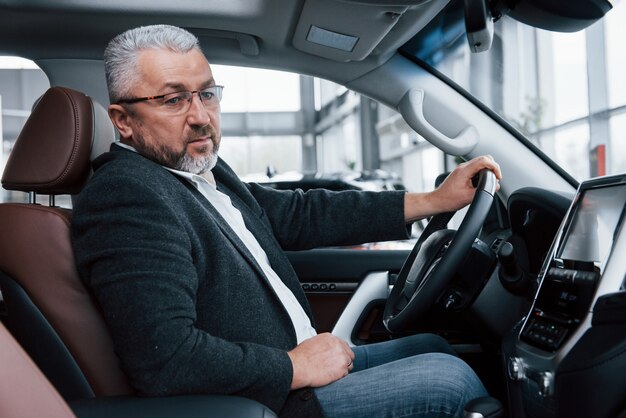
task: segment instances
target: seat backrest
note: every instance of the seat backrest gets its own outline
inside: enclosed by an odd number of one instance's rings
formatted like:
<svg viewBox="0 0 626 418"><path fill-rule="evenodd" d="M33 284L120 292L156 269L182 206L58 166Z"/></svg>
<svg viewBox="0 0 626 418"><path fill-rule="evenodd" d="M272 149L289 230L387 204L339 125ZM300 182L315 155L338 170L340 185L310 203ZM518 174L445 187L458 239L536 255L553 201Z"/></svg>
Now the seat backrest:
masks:
<svg viewBox="0 0 626 418"><path fill-rule="evenodd" d="M0 272L4 282L12 280L22 288L30 301L16 297L7 299L7 294L17 295L19 291L10 291L9 285L0 283L8 309L7 326L57 388L62 387L73 364L45 366L46 354L64 347L36 347L31 343L32 351L19 337L34 333L22 318L15 318L17 312L27 311L30 317L38 317L32 312L38 309L60 339L75 361L96 397L134 393L126 377L120 369L111 338L96 303L79 278L76 269L70 239L71 211L54 206L33 204L0 203ZM7 162L1 184L5 189L29 192L33 197L37 193L53 195L78 193L89 177L91 158L108 149L115 136L113 127L104 108L89 97L77 91L61 87L51 87L41 98L34 108L15 144ZM66 398L72 392L59 389Z"/></svg>
<svg viewBox="0 0 626 418"><path fill-rule="evenodd" d="M7 418L39 417L58 418L71 418L75 416L55 389L23 350L4 326L0 323L0 377L0 417Z"/></svg>

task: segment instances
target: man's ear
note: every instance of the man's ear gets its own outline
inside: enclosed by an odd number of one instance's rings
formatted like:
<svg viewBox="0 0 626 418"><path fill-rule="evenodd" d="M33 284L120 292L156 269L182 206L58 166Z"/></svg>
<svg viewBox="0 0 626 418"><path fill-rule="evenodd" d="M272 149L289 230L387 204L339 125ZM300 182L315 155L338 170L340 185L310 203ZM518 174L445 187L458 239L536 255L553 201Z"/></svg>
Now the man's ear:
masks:
<svg viewBox="0 0 626 418"><path fill-rule="evenodd" d="M109 105L108 112L110 118L112 122L119 132L121 139L127 139L132 137L133 130L132 125L130 120L131 116L126 108L118 104Z"/></svg>

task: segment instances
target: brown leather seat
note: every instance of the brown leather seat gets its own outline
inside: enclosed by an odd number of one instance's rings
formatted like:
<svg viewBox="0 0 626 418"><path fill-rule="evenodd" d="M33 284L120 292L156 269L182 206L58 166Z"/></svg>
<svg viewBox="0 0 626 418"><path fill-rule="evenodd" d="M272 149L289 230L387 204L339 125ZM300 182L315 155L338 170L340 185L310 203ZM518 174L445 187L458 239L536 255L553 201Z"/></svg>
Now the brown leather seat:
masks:
<svg viewBox="0 0 626 418"><path fill-rule="evenodd" d="M75 416L62 398L2 324L0 323L0 368L0 417L7 418L43 417L54 418L70 418Z"/></svg>
<svg viewBox="0 0 626 418"><path fill-rule="evenodd" d="M45 206L33 203L28 204L10 203L0 204L0 272L20 285L66 346L96 396L129 394L133 392L125 376L119 368L110 336L92 298L81 282L76 271L70 240L71 210L53 206ZM84 94L68 88L52 87L39 99L17 140L8 160L2 179L2 186L7 189L28 192L33 200L37 193L50 195L77 194L90 176L90 156L104 152L114 140L114 130L103 107ZM14 335L23 335L29 330L17 329L10 307L18 302L4 296L9 309L7 325ZM64 388L66 377L61 369L59 376L46 373L55 386ZM31 353L36 363L45 362L45 353L37 357ZM9 285L4 284L3 291L7 294ZM45 372L46 366L39 364Z"/></svg>

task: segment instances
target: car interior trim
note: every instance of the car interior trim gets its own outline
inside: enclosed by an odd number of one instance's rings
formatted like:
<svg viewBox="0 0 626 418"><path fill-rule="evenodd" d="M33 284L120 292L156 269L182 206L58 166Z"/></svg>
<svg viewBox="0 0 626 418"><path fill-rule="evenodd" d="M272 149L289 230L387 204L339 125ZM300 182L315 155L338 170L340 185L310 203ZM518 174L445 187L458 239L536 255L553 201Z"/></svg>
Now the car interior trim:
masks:
<svg viewBox="0 0 626 418"><path fill-rule="evenodd" d="M348 342L352 346L356 345L352 338L355 328L365 309L371 301L379 299L386 299L388 290L389 276L389 272L374 272L367 275L356 290L333 328L332 333Z"/></svg>

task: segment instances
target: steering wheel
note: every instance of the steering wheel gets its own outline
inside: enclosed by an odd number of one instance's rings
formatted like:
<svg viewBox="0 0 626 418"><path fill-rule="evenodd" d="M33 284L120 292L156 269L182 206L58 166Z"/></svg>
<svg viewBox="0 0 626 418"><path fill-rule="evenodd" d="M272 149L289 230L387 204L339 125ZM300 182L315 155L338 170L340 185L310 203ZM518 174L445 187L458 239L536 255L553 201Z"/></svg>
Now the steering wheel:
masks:
<svg viewBox="0 0 626 418"><path fill-rule="evenodd" d="M458 230L444 229L454 212L437 215L430 221L403 265L385 306L383 320L385 326L391 333L405 330L407 325L424 314L434 303L448 285L467 254L480 231L492 204L497 184L496 176L491 170L484 169L479 172L474 198Z"/></svg>

